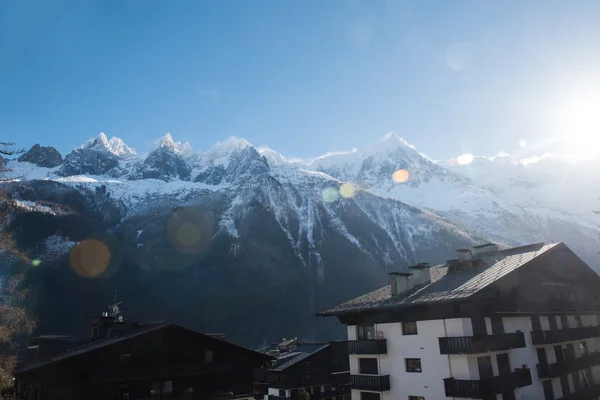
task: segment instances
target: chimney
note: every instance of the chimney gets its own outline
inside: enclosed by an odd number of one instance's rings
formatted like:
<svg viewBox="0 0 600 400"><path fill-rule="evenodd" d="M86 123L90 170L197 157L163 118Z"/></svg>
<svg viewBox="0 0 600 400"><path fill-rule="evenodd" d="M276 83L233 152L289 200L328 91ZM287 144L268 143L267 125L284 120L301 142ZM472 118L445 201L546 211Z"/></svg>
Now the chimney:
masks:
<svg viewBox="0 0 600 400"><path fill-rule="evenodd" d="M459 262L466 261L470 261L472 258L472 250L463 248L464 249L458 249L457 252L457 257L459 261Z"/></svg>
<svg viewBox="0 0 600 400"><path fill-rule="evenodd" d="M388 274L391 276L391 294L396 295L411 289L414 285L410 279L413 273L400 272L392 272Z"/></svg>
<svg viewBox="0 0 600 400"><path fill-rule="evenodd" d="M429 268L430 268L430 263L421 263L408 267L413 273L411 279L413 287L418 286L425 284L430 283L431 280Z"/></svg>
<svg viewBox="0 0 600 400"><path fill-rule="evenodd" d="M472 255L475 256L491 253L498 251L498 245L497 245L493 243L486 243L481 245L473 246L472 251Z"/></svg>

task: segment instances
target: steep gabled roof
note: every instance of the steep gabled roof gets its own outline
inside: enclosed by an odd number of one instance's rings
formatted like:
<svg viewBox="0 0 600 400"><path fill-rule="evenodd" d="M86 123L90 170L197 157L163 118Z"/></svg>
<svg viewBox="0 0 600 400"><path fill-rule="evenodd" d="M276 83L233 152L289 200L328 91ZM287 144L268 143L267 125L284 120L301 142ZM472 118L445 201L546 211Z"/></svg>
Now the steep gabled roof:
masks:
<svg viewBox="0 0 600 400"><path fill-rule="evenodd" d="M540 243L498 251L491 256L484 256L476 267L448 273L448 264L437 265L430 269L431 283L426 286L392 296L390 284L353 299L317 314L321 316L332 316L365 311L409 307L438 302L461 300L466 299L503 277L528 263L537 257L558 245L560 243L548 244Z"/></svg>
<svg viewBox="0 0 600 400"><path fill-rule="evenodd" d="M153 332L166 329L176 329L188 332L188 333L201 336L206 340L220 343L225 345L234 347L246 352L250 355L257 357L261 357L266 360L273 359L273 357L239 345L234 344L230 342L186 328L176 324L165 323L158 325L151 325L147 327L142 327L126 333L116 338L95 341L79 346L59 355L27 364L19 368L15 373L17 374L29 371L43 367L53 363L106 347L125 341L129 339L147 334Z"/></svg>

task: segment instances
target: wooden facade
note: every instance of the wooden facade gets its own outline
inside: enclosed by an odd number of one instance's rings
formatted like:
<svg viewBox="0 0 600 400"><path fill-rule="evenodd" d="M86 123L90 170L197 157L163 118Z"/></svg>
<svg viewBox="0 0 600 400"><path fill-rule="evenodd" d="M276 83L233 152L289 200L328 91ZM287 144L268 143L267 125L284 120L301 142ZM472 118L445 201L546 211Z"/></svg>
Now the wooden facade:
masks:
<svg viewBox="0 0 600 400"><path fill-rule="evenodd" d="M175 325L171 324L129 332L120 337L91 342L48 359L38 361L21 367L16 374L16 389L18 398L31 400L106 399L242 399L263 398L255 393L253 375L254 369L263 365L272 357Z"/></svg>

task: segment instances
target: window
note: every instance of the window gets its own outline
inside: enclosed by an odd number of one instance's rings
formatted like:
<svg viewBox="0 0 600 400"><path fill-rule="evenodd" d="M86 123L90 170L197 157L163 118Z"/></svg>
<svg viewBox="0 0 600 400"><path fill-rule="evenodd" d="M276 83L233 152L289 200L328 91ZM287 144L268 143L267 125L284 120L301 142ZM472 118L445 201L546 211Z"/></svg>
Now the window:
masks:
<svg viewBox="0 0 600 400"><path fill-rule="evenodd" d="M410 395L408 396L408 400L424 400L426 399L422 396L418 396Z"/></svg>
<svg viewBox="0 0 600 400"><path fill-rule="evenodd" d="M125 400L130 399L130 388L128 387L120 387L118 390L118 398L122 400Z"/></svg>
<svg viewBox="0 0 600 400"><path fill-rule="evenodd" d="M212 364L214 359L214 354L212 350L208 350L204 352L204 363L207 364Z"/></svg>
<svg viewBox="0 0 600 400"><path fill-rule="evenodd" d="M160 397L161 395L168 394L172 394L173 392L173 382L174 381L170 380L168 381L164 381L154 382L152 387L153 387L151 391L151 396L156 397Z"/></svg>
<svg viewBox="0 0 600 400"><path fill-rule="evenodd" d="M377 375L378 373L378 366L377 359L375 358L359 358L359 373L362 374L366 374Z"/></svg>
<svg viewBox="0 0 600 400"><path fill-rule="evenodd" d="M361 392L360 395L360 400L380 400L381 398L379 393Z"/></svg>
<svg viewBox="0 0 600 400"><path fill-rule="evenodd" d="M563 394L563 396L567 396L571 393L570 388L569 382L568 375L564 375L560 377L560 381Z"/></svg>
<svg viewBox="0 0 600 400"><path fill-rule="evenodd" d="M420 373L422 372L421 365L421 360L417 358L407 358L406 361L406 371L409 372L415 372Z"/></svg>
<svg viewBox="0 0 600 400"><path fill-rule="evenodd" d="M402 329L403 335L417 335L418 331L417 330L417 323L415 322L403 322L402 325Z"/></svg>
<svg viewBox="0 0 600 400"><path fill-rule="evenodd" d="M583 326L582 321L581 315L576 315L574 316L575 322L576 327L581 327Z"/></svg>
<svg viewBox="0 0 600 400"><path fill-rule="evenodd" d="M503 321L501 317L494 316L490 318L490 319L492 330L492 334L503 334L505 333L503 323Z"/></svg>
<svg viewBox="0 0 600 400"><path fill-rule="evenodd" d="M569 327L567 315L563 314L561 314L560 317L561 325L561 329L568 329Z"/></svg>
<svg viewBox="0 0 600 400"><path fill-rule="evenodd" d="M358 340L376 339L374 338L376 338L374 325L361 325L357 326L357 334Z"/></svg>
<svg viewBox="0 0 600 400"><path fill-rule="evenodd" d="M279 389L279 397L286 397L286 390L283 389Z"/></svg>
<svg viewBox="0 0 600 400"><path fill-rule="evenodd" d="M550 379L543 381L543 386L544 396L545 400L554 400L554 393L553 391L552 380Z"/></svg>

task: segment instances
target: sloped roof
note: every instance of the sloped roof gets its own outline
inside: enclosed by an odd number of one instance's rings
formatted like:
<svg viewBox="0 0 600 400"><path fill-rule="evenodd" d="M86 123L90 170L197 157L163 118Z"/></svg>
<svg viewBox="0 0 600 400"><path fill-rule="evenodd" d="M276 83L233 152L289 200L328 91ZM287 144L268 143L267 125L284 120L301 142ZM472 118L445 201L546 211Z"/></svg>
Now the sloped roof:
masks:
<svg viewBox="0 0 600 400"><path fill-rule="evenodd" d="M76 347L64 353L48 358L24 365L15 371L16 374L29 371L66 359L101 348L152 332L168 328L173 328L183 330L193 334L200 335L210 340L233 346L266 359L273 359L273 357L242 346L189 329L176 324L167 323L163 323L158 325L155 324L147 326L142 326L132 331L115 338L95 341Z"/></svg>
<svg viewBox="0 0 600 400"><path fill-rule="evenodd" d="M318 314L322 316L330 316L371 310L408 307L436 302L460 300L469 297L522 266L559 244L560 243L548 244L539 243L530 245L506 249L478 258L480 266L455 272L448 274L448 264L436 265L430 269L431 282L425 286L392 296L390 284L353 299Z"/></svg>
<svg viewBox="0 0 600 400"><path fill-rule="evenodd" d="M271 369L277 371L282 371L288 368L322 350L328 347L330 344L322 344L316 343L314 344L306 344L298 346L295 351L283 354L277 358L277 365Z"/></svg>

